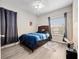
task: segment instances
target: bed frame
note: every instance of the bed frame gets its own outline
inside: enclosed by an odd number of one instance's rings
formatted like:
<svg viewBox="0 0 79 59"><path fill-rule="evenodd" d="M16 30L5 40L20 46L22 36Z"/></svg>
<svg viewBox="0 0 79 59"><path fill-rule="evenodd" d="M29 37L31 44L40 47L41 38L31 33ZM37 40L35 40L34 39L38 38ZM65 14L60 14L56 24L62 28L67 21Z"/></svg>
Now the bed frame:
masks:
<svg viewBox="0 0 79 59"><path fill-rule="evenodd" d="M37 47L36 48L32 48L28 46L29 45L23 42L20 42L25 45L30 49L32 50L32 52L39 47L43 45L47 42L51 40L51 36L49 36L49 38L45 40L38 41L37 43ZM43 29L50 34L49 26L45 25L41 26L38 26L38 31L40 31L40 33ZM30 44L30 43L29 42L29 44Z"/></svg>

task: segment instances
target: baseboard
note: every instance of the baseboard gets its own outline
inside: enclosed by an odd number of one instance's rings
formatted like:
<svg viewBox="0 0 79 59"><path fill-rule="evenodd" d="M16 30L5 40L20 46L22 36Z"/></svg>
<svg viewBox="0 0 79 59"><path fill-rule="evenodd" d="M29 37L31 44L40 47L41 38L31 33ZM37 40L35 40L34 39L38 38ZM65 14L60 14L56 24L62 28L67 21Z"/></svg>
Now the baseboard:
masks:
<svg viewBox="0 0 79 59"><path fill-rule="evenodd" d="M19 40L18 42L10 44L5 45L0 48L2 49L6 48L19 44Z"/></svg>
<svg viewBox="0 0 79 59"><path fill-rule="evenodd" d="M59 41L51 40L54 42L61 43L62 44L66 44L67 45L69 43L65 42L61 41L63 42Z"/></svg>

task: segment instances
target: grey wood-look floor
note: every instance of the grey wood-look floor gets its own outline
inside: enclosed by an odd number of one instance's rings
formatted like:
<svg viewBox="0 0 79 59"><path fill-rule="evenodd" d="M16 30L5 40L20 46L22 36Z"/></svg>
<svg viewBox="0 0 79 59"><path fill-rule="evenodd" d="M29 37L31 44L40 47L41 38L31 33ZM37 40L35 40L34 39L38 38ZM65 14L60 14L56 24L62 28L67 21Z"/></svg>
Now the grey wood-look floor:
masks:
<svg viewBox="0 0 79 59"><path fill-rule="evenodd" d="M18 44L14 46L2 49L1 50L1 59L66 59L66 46L64 44L53 42L49 42L47 43L41 47L37 49L32 53L27 47L23 46L22 46Z"/></svg>

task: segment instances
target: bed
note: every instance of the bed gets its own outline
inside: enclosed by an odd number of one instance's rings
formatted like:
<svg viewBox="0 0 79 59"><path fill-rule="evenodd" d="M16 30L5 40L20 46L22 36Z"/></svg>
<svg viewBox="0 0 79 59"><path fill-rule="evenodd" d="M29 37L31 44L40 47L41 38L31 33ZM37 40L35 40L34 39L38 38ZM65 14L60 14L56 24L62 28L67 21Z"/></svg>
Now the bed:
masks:
<svg viewBox="0 0 79 59"><path fill-rule="evenodd" d="M38 28L38 31L36 33L32 33L24 34L19 37L20 43L25 45L32 50L32 52L36 49L41 46L47 42L51 40L50 33L49 26L45 26L47 25L43 26L39 26Z"/></svg>

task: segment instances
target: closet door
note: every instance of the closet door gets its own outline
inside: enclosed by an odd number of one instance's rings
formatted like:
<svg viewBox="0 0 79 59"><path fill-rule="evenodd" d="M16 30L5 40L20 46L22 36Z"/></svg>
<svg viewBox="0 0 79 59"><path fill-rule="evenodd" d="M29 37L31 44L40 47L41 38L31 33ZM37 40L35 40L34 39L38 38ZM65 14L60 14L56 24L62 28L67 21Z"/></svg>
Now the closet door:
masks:
<svg viewBox="0 0 79 59"><path fill-rule="evenodd" d="M0 9L0 23L1 21L0 25L0 29L1 33L0 31L1 41L1 45L5 45L6 43L6 37L5 39L6 35L5 37L6 31L5 32L6 27L6 23L5 20L6 22L5 15L5 9L1 8Z"/></svg>
<svg viewBox="0 0 79 59"><path fill-rule="evenodd" d="M6 21L7 19L6 23L7 27L6 32L7 33L6 38L6 43L8 44L13 43L18 41L17 26L17 13L9 10L6 10Z"/></svg>

